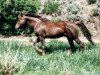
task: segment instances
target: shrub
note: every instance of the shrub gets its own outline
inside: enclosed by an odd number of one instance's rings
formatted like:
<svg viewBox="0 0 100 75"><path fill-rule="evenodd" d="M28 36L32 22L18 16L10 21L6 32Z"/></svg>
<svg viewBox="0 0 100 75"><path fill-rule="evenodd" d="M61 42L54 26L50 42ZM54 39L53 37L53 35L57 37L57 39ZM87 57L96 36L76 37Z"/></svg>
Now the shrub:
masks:
<svg viewBox="0 0 100 75"><path fill-rule="evenodd" d="M74 20L78 18L78 13L80 10L78 6L79 5L77 5L73 2L72 2L68 5L67 10L68 14L67 18L70 19Z"/></svg>
<svg viewBox="0 0 100 75"><path fill-rule="evenodd" d="M93 9L92 12L92 16L98 16L99 14L98 9Z"/></svg>
<svg viewBox="0 0 100 75"><path fill-rule="evenodd" d="M97 10L100 15L100 5L98 5Z"/></svg>
<svg viewBox="0 0 100 75"><path fill-rule="evenodd" d="M29 58L25 58L29 55L24 51L21 51L21 53L19 49L21 44L18 45L18 42L11 42L13 43L9 42L11 43L7 42L3 42L3 44L0 43L0 45L3 45L0 47L0 75L16 75L14 74L19 75L21 75L25 69L26 66L29 61ZM15 47L15 46L19 48L17 50L13 50L15 49L11 47ZM3 46L5 46L5 48L1 48Z"/></svg>
<svg viewBox="0 0 100 75"><path fill-rule="evenodd" d="M27 1L23 0L1 0L0 3L0 12L2 16L3 14L4 18L5 19L1 18L1 21L4 23L0 24L0 30L3 30L1 31L0 32L1 33L5 35L20 34L21 32L15 30L15 26L17 19L18 14L22 13L20 12L31 13L36 13L39 9L40 5L40 1L38 0L33 0L35 1L31 0L25 0Z"/></svg>
<svg viewBox="0 0 100 75"><path fill-rule="evenodd" d="M78 5L77 5L73 3L71 4L69 4L67 10L70 14L70 12L73 14L77 14L79 10Z"/></svg>
<svg viewBox="0 0 100 75"><path fill-rule="evenodd" d="M77 15L73 14L69 14L67 18L67 19L74 20L78 19L80 17Z"/></svg>
<svg viewBox="0 0 100 75"><path fill-rule="evenodd" d="M56 13L58 11L59 7L59 3L55 2L51 2L46 4L45 5L43 12L45 13L48 14Z"/></svg>
<svg viewBox="0 0 100 75"><path fill-rule="evenodd" d="M97 0L87 0L88 4L92 4L96 3Z"/></svg>
<svg viewBox="0 0 100 75"><path fill-rule="evenodd" d="M61 21L61 19L60 18L56 18L56 17L51 20L55 22Z"/></svg>
<svg viewBox="0 0 100 75"><path fill-rule="evenodd" d="M96 16L100 15L100 6L96 7L98 8L92 10L92 16Z"/></svg>

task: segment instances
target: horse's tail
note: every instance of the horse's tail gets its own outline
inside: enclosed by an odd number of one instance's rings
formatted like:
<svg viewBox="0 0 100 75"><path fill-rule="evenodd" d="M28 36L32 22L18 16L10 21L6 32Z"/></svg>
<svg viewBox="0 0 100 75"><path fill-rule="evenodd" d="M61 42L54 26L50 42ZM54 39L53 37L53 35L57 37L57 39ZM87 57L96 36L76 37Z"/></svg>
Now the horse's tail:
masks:
<svg viewBox="0 0 100 75"><path fill-rule="evenodd" d="M94 45L94 43L92 39L92 35L85 25L84 26L84 22L81 20L82 21L77 21L75 22L81 30L84 35L90 43Z"/></svg>

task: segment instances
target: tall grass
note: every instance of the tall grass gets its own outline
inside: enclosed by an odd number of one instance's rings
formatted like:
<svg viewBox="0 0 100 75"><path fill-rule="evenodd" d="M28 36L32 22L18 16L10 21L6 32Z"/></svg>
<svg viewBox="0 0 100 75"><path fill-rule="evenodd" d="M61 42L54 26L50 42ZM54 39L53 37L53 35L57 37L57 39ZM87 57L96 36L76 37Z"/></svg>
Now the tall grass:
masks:
<svg viewBox="0 0 100 75"><path fill-rule="evenodd" d="M1 41L0 44L0 74L3 75L8 75L8 73L12 75L99 75L100 73L100 44L96 44L96 46L92 46L88 44L87 43L85 49L86 51L82 53L77 50L76 52L71 55L67 55L67 53L66 49L68 48L68 44L63 42L53 40L53 41L47 43L46 45L46 49L50 51L50 53L44 56L39 56L35 51L33 47L29 45L29 46L24 45L23 43L17 42L11 41L13 42L7 42ZM6 70L10 67L12 69L8 70Z"/></svg>
<svg viewBox="0 0 100 75"><path fill-rule="evenodd" d="M11 75L16 74L21 75L23 72L26 66L29 61L29 59L30 59L28 54L25 50L25 46L24 48L23 45L21 43L17 42L12 42L14 41L10 42L6 42L2 41L0 43L0 75L2 74L3 75Z"/></svg>

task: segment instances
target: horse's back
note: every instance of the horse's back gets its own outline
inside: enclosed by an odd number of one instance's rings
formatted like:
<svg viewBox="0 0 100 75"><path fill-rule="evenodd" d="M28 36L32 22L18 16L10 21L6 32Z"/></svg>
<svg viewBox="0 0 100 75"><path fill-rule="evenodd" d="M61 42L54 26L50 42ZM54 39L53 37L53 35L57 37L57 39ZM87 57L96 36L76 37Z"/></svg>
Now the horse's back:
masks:
<svg viewBox="0 0 100 75"><path fill-rule="evenodd" d="M58 36L56 37L61 36L65 34L70 37L78 37L78 32L77 25L73 22L67 21L53 22L49 20L44 18L45 19L43 19L41 24L46 27L43 28L43 32L44 30L46 34L46 37L51 37Z"/></svg>

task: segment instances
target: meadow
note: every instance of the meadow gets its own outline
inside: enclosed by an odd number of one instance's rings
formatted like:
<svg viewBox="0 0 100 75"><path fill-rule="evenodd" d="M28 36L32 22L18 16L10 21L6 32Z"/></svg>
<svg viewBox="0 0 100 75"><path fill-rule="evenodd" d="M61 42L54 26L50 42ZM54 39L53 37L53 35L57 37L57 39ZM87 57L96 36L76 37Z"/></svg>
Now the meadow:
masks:
<svg viewBox="0 0 100 75"><path fill-rule="evenodd" d="M53 40L49 42L46 45L47 54L43 56L38 55L35 50L33 46L32 45L28 45L21 43L23 42L17 41L0 41L0 75L100 75L100 45L99 43L94 46L90 45L86 43L85 46L85 51L83 53L78 51L78 46L76 43L76 47L77 51L71 55L67 55L67 50L65 50L69 47L68 43L60 42L62 41Z"/></svg>

